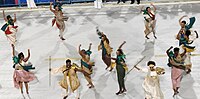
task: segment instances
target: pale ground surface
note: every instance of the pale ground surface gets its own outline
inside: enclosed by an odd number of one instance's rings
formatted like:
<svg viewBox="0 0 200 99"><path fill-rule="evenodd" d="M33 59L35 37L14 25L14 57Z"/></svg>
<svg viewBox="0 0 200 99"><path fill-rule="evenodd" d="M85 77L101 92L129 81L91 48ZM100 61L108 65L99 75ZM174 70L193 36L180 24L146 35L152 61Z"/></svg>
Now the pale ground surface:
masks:
<svg viewBox="0 0 200 99"><path fill-rule="evenodd" d="M182 15L195 16L197 19L193 29L200 31L200 23L199 19L200 15L199 12L200 4L196 3L197 4L162 5L158 6L157 21L157 40L152 39L145 41L143 32L144 28L143 16L139 12L139 6L109 7L103 8L99 10L90 8L63 9L65 14L71 18L66 23L67 29L64 36L67 40L61 41L58 36L58 31L56 27L51 27L51 19L53 18L53 14L49 11L44 10L40 11L21 12L17 12L17 17L18 19L16 25L20 26L17 35L18 42L16 46L17 51L23 51L27 56L27 49L31 48L31 56L30 60L36 68L35 73L39 80L39 82L34 82L30 83L30 95L32 99L61 99L65 92L58 84L59 81L62 77L62 73L56 75L52 75L52 84L49 88L49 71L48 73L49 64L46 59L50 56L53 58L74 58L76 59L80 57L77 52L78 45L81 43L83 48L88 48L89 42L93 43L92 49L93 53L91 57L96 63L92 77L95 87L95 89L89 89L86 85L87 83L82 74L78 73L79 78L81 82L80 92L81 94L81 99L144 99L144 94L141 85L146 75L135 70L133 70L126 78L126 86L128 91L126 95L116 96L115 94L118 90L118 86L116 76L116 69L112 72L105 71L105 65L101 59L101 52L97 52L97 47L100 41L95 31L95 27L99 26L100 30L107 34L108 38L110 39L111 45L114 49L113 57L115 57L115 52L118 46L126 39L127 43L123 48L127 56L127 63L130 69L142 56L146 56L145 60L139 64L140 66L145 67L146 62L150 60L155 60L158 66L164 67L166 71L166 74L160 77L161 88L166 99L172 99L172 89L170 75L170 69L167 65L167 57L161 55L165 55L165 50L171 46L177 46L178 42L175 38L175 34L179 31L180 27L179 28L178 20ZM11 47L2 31L0 34L0 70L0 99L22 99L22 96L19 90L13 87L13 81L12 77L13 73L11 51ZM180 93L177 99L200 99L200 71L199 67L200 61L200 56L193 56L192 58L193 66L191 75L187 75L183 77L181 86ZM66 60L54 60L52 63L52 67L58 67L64 64ZM194 43L196 46L196 51L192 54L200 54L199 38ZM4 23L1 16L0 23L1 27ZM79 64L79 60L72 60ZM73 95L68 99L74 99ZM152 35L149 37L153 38Z"/></svg>

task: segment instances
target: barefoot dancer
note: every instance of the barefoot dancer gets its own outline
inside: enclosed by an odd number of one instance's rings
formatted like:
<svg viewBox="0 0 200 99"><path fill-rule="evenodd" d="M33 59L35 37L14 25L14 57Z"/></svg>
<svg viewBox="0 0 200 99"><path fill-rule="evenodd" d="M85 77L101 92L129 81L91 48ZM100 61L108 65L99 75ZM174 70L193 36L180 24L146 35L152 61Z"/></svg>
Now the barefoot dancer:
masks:
<svg viewBox="0 0 200 99"><path fill-rule="evenodd" d="M28 88L28 84L29 82L34 80L35 79L36 79L35 75L33 73L29 72L30 69L34 69L36 68L32 67L32 64L26 62L29 60L30 56L30 51L28 48L28 56L25 58L23 53L22 52L18 54L18 58L16 55L15 57L15 49L14 45L12 45L13 53L13 59L15 64L14 67L15 69L13 77L14 81L14 85L16 88L20 88L22 95L23 93L23 83L25 84L26 92L28 95L29 93Z"/></svg>
<svg viewBox="0 0 200 99"><path fill-rule="evenodd" d="M124 41L120 46L117 51L116 54L117 54L117 58L110 58L116 61L116 66L118 81L119 87L119 91L115 94L117 95L121 94L127 91L125 87L125 79L124 81L125 74L126 68L125 70L126 66L125 59L125 55L122 50L122 48L121 50L122 46L127 42Z"/></svg>
<svg viewBox="0 0 200 99"><path fill-rule="evenodd" d="M142 11L144 16L145 22L145 31L144 29L145 36L148 40L150 38L148 36L152 31L155 39L157 38L155 34L156 30L155 32L156 20L155 18L156 8L153 4L152 2L151 4L153 7L153 9L154 7L153 12L150 7L146 7L146 9L145 10L141 10L141 13Z"/></svg>
<svg viewBox="0 0 200 99"><path fill-rule="evenodd" d="M181 55L179 52L179 48L174 48L174 49L173 53L172 51L170 51L173 47L171 46L166 52L169 58L169 62L168 64L172 67L171 72L171 76L172 82L174 93L173 97L179 93L179 91L178 91L180 87L181 77L182 79L182 74L183 70L185 70L184 62L184 58L183 58L186 52L186 48L185 50Z"/></svg>
<svg viewBox="0 0 200 99"><path fill-rule="evenodd" d="M102 52L102 59L106 65L107 65L106 70L110 67L110 71L112 71L113 68L111 64L112 64L111 59L108 57L111 57L111 54L113 50L112 49L109 44L109 40L106 35L102 32L100 32L97 28L97 33L100 37L101 41L99 47L98 45L98 50L100 50L101 48Z"/></svg>
<svg viewBox="0 0 200 99"><path fill-rule="evenodd" d="M54 5L54 9L52 9L52 3L53 5L52 1L50 4L50 8L51 12L53 12L55 15L55 17L52 21L52 27L56 22L56 24L58 28L60 33L59 36L61 40L65 40L63 36L64 31L65 29L65 25L64 21L67 21L68 19L68 17L63 16L62 8L60 3L58 3Z"/></svg>
<svg viewBox="0 0 200 99"><path fill-rule="evenodd" d="M134 67L140 71L147 73L147 76L146 76L144 81L142 85L143 88L145 92L145 99L164 99L164 96L160 88L159 74L160 75L161 75L165 73L163 68L157 67L155 67L156 65L154 61L149 61L147 64L148 68L149 66L148 70L146 67L145 69L139 68L136 66Z"/></svg>
<svg viewBox="0 0 200 99"><path fill-rule="evenodd" d="M94 66L94 62L91 62L90 60L90 56L92 52L91 51L90 52L92 43L90 43L89 48L87 51L83 49L81 51L81 45L79 45L79 50L78 50L81 57L82 57L81 62L81 68L86 72L91 75L92 73L92 68L93 70L92 66ZM94 86L91 79L91 76L88 76L84 74L85 77L89 84L88 83L89 88L93 88Z"/></svg>
<svg viewBox="0 0 200 99"><path fill-rule="evenodd" d="M7 38L11 44L12 46L12 44L15 45L15 44L17 40L16 41L16 37L17 27L19 26L14 26L14 24L16 21L16 14L14 14L14 19L11 19L13 18L9 15L8 14L6 18L5 13L3 9L3 17L6 23L6 24L3 25L1 29L3 31L4 31Z"/></svg>

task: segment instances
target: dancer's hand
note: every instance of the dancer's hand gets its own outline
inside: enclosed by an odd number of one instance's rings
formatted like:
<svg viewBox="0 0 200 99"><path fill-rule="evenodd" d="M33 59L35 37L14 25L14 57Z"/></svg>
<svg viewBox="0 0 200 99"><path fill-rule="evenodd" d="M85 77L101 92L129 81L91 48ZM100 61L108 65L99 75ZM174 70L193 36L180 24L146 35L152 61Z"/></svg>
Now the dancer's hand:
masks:
<svg viewBox="0 0 200 99"><path fill-rule="evenodd" d="M54 2L50 2L50 5L54 4L52 3Z"/></svg>
<svg viewBox="0 0 200 99"><path fill-rule="evenodd" d="M153 6L153 3L152 2L149 4Z"/></svg>
<svg viewBox="0 0 200 99"><path fill-rule="evenodd" d="M93 43L90 43L90 47L92 44Z"/></svg>
<svg viewBox="0 0 200 99"><path fill-rule="evenodd" d="M30 49L28 49L28 53L30 53Z"/></svg>
<svg viewBox="0 0 200 99"><path fill-rule="evenodd" d="M172 46L169 48L172 49L174 47Z"/></svg>
<svg viewBox="0 0 200 99"><path fill-rule="evenodd" d="M78 46L81 47L81 44Z"/></svg>
<svg viewBox="0 0 200 99"><path fill-rule="evenodd" d="M122 42L125 44L126 42L127 41Z"/></svg>
<svg viewBox="0 0 200 99"><path fill-rule="evenodd" d="M14 44L11 44L12 48L14 48Z"/></svg>

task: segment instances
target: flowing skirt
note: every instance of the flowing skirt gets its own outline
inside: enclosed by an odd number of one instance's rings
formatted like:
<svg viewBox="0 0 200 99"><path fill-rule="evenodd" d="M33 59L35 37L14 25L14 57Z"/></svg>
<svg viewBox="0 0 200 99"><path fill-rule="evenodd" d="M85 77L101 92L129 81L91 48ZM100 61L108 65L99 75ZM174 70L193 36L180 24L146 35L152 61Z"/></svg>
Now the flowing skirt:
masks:
<svg viewBox="0 0 200 99"><path fill-rule="evenodd" d="M164 96L160 88L159 78L158 77L154 78L146 77L142 85L143 88L145 92L145 97L148 99L164 99Z"/></svg>
<svg viewBox="0 0 200 99"><path fill-rule="evenodd" d="M36 80L36 77L33 73L25 71L26 70L15 70L14 73L13 78L14 82L14 86L17 88L19 88L19 83L22 82L29 82L34 80L35 78Z"/></svg>

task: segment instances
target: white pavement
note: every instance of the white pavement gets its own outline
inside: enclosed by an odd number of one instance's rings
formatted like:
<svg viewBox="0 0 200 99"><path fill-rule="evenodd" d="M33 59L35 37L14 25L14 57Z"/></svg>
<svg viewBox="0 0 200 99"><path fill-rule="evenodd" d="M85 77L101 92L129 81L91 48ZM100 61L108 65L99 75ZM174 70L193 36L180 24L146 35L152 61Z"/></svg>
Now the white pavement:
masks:
<svg viewBox="0 0 200 99"><path fill-rule="evenodd" d="M82 8L70 9L64 8L64 14L70 17L69 21L66 23L67 29L64 36L67 41L61 41L58 36L58 31L56 27L51 27L51 19L53 18L53 14L49 11L44 10L25 12L21 11L16 14L18 19L16 25L20 26L17 35L18 42L16 46L17 51L23 51L27 56L27 49L30 48L31 52L31 56L30 60L36 68L35 73L38 78L39 82L30 82L30 95L31 99L62 99L65 92L58 84L59 80L62 78L62 74L52 75L52 84L49 88L49 74L48 70L49 64L46 59L50 56L55 59L60 58L60 59L52 61L52 67L58 67L64 64L66 62L61 58L73 58L76 63L80 64L79 60L76 59L80 57L77 52L78 45L81 44L83 48L88 48L88 45L91 41L93 44L92 49L93 53L91 57L96 63L92 77L96 89L88 89L86 85L87 83L82 74L78 74L81 81L80 94L81 92L81 99L144 99L144 93L141 85L146 75L134 70L126 77L126 86L128 91L126 95L116 96L114 93L118 91L118 87L116 75L116 71L110 72L104 70L106 66L103 63L101 59L101 52L97 52L97 47L100 41L95 31L95 27L99 26L100 30L107 34L108 38L110 39L111 45L114 49L113 57L115 57L115 52L118 46L126 39L127 43L123 48L127 56L127 62L129 69L135 64L137 60L143 56L147 56L145 60L139 64L144 67L148 60L155 60L158 66L164 67L166 71L166 74L160 77L161 88L166 99L172 99L173 90L172 89L170 75L170 69L167 65L167 57L165 55L165 50L171 46L177 46L178 42L175 38L175 34L179 31L180 27L179 28L178 20L182 15L195 16L197 19L194 25L193 29L200 31L200 10L199 12L200 4L198 3L194 4L180 4L160 5L158 6L157 21L157 26L156 28L158 40L149 39L151 40L145 40L143 31L144 27L143 16L139 12L139 7L135 6L125 6L107 7L100 9ZM12 79L13 71L12 64L11 47L2 31L1 30L0 37L0 88L0 99L22 99L22 97L19 90L14 88ZM200 71L199 67L200 61L200 56L197 55L192 57L193 66L191 74L183 77L179 96L175 99L200 99ZM196 51L192 54L200 54L199 38L194 43L196 46ZM4 24L2 17L0 17L0 27ZM74 99L73 95L68 99ZM9 14L13 14L10 11Z"/></svg>

